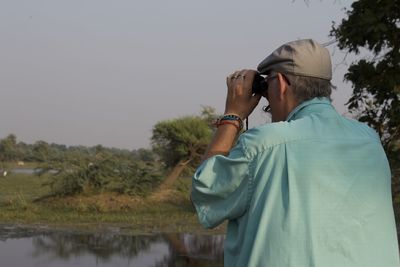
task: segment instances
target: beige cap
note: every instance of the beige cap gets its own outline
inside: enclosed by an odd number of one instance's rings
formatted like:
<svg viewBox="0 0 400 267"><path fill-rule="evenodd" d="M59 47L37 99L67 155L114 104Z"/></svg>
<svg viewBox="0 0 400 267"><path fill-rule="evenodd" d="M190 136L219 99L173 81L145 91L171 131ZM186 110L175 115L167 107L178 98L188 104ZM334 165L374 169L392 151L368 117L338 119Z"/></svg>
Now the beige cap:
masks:
<svg viewBox="0 0 400 267"><path fill-rule="evenodd" d="M277 49L260 63L257 68L260 73L268 75L272 72L278 72L292 74L296 75L313 77L327 80L331 80L332 76L332 69L329 51L313 40L309 39L304 40L299 40L287 43Z"/></svg>

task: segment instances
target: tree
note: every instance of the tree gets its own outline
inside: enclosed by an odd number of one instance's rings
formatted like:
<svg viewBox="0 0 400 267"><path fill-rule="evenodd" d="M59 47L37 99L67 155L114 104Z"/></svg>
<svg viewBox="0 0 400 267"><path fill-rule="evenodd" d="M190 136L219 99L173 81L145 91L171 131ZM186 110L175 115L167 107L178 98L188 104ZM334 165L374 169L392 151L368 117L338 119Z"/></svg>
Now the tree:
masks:
<svg viewBox="0 0 400 267"><path fill-rule="evenodd" d="M12 161L17 159L19 154L18 151L16 137L14 134L9 134L9 135L0 141L0 160L3 161Z"/></svg>
<svg viewBox="0 0 400 267"><path fill-rule="evenodd" d="M338 41L339 48L351 53L359 54L361 49L365 49L374 55L371 59L363 58L351 64L344 80L352 82L353 92L347 104L350 111L357 114L359 120L367 123L379 133L390 162L392 172L393 194L396 213L400 216L400 0L358 0L351 5L352 9L347 12L348 17L342 20L338 26L334 25L330 34Z"/></svg>
<svg viewBox="0 0 400 267"><path fill-rule="evenodd" d="M209 120L211 116L210 109L201 116L187 116L180 118L160 122L155 125L153 129L152 142L154 151L158 153L162 160L168 168L172 168L171 172L162 184L160 188L169 188L186 167L191 165L193 166L199 163L202 155L204 154L205 150L211 139L212 135L212 130L210 126Z"/></svg>
<svg viewBox="0 0 400 267"><path fill-rule="evenodd" d="M50 151L51 151L50 147L48 143L44 141L37 141L33 146L33 153L34 157L37 162L44 162L48 161L51 155Z"/></svg>
<svg viewBox="0 0 400 267"><path fill-rule="evenodd" d="M340 49L359 54L362 47L374 54L372 59L363 58L351 64L344 78L352 83L353 93L348 103L348 107L351 112L358 114L359 120L367 123L378 131L386 148L390 150L394 148L399 139L400 133L400 0L362 0L352 3L352 10L347 11L348 17L342 20L338 26L334 25L330 35L337 39Z"/></svg>
<svg viewBox="0 0 400 267"><path fill-rule="evenodd" d="M156 160L156 156L153 150L149 149L141 148L140 149L131 151L131 154L135 160L140 160L146 162L155 162Z"/></svg>

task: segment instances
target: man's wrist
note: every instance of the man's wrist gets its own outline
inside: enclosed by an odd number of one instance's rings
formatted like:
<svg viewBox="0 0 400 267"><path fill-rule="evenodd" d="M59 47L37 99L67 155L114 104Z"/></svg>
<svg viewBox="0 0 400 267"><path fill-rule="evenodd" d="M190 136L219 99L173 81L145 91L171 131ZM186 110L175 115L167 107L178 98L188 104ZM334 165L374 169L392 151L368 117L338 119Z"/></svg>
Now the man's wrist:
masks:
<svg viewBox="0 0 400 267"><path fill-rule="evenodd" d="M220 122L216 125L218 129L219 127L223 126L227 126L225 125L230 126L228 125L234 126L237 130L237 132L240 132L242 129L240 123L238 121L230 120L225 120Z"/></svg>
<svg viewBox="0 0 400 267"><path fill-rule="evenodd" d="M236 127L239 133L243 128L243 120L238 115L229 113L231 114L226 114L217 119L217 121L213 124L217 127L221 126L222 125L230 124Z"/></svg>

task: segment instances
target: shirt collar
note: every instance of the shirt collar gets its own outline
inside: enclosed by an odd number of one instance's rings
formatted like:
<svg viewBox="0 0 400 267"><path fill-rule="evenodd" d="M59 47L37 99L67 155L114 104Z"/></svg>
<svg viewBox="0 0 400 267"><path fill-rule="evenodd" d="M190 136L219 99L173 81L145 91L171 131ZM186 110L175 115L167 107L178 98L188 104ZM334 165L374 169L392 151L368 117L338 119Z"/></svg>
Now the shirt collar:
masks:
<svg viewBox="0 0 400 267"><path fill-rule="evenodd" d="M306 115L315 110L316 109L311 109L311 106L316 107L317 110L320 110L319 106L317 109L316 103L317 104L329 105L332 109L333 108L329 99L325 97L324 97L319 98L317 97L310 100L304 101L293 110L290 112L286 120L287 121L293 120L297 118L302 117L302 115Z"/></svg>

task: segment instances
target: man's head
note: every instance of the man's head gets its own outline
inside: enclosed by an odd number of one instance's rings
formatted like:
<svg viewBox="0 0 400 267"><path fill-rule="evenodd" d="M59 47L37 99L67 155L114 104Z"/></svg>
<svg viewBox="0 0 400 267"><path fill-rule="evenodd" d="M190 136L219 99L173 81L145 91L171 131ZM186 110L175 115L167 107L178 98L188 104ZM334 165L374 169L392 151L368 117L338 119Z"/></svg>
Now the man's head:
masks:
<svg viewBox="0 0 400 267"><path fill-rule="evenodd" d="M330 98L332 86L330 82L332 75L332 69L329 51L313 40L308 39L290 42L283 45L277 49L260 63L257 68L259 73L267 75L268 91L263 94L268 100L271 108L272 118L273 121L280 121L285 120L287 116L296 106L304 101L317 97L325 97Z"/></svg>

